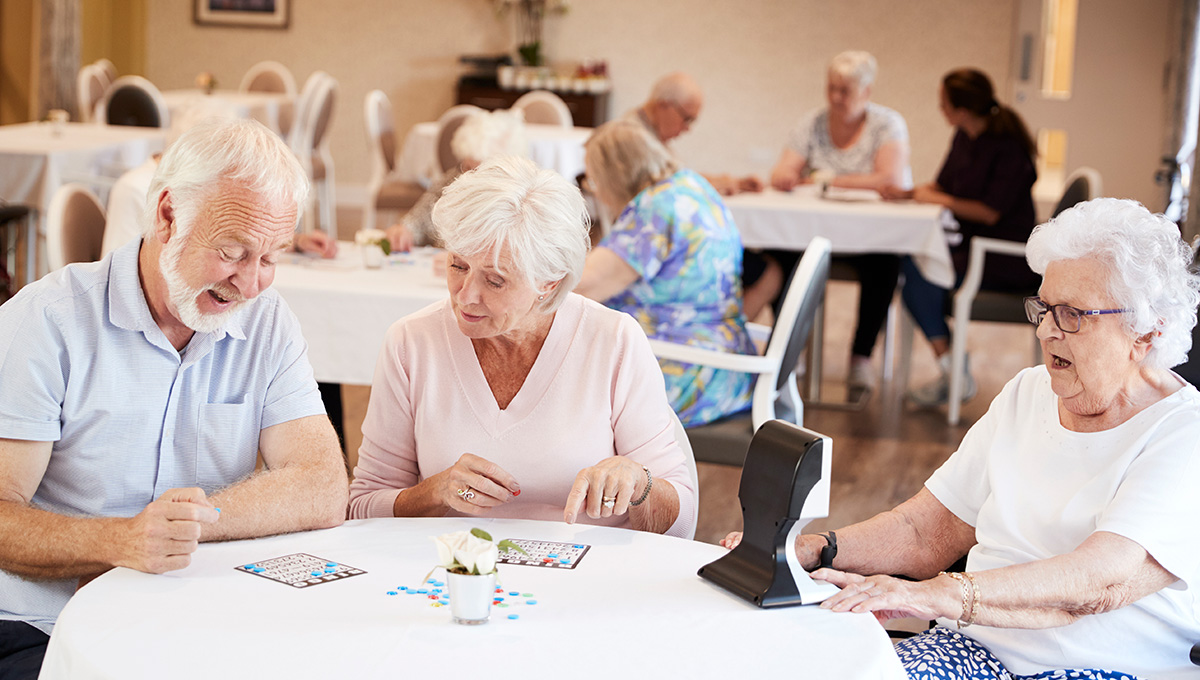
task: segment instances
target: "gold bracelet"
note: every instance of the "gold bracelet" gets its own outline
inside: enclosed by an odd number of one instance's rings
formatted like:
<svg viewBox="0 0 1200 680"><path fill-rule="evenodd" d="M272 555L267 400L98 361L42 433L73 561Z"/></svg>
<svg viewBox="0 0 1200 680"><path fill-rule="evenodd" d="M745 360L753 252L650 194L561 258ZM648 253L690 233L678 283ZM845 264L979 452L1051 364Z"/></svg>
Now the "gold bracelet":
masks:
<svg viewBox="0 0 1200 680"><path fill-rule="evenodd" d="M966 578L962 573L954 572L940 572L939 575L945 575L960 583L962 594L962 601L961 610L958 620L959 626L963 628L970 626L973 620L974 614L973 610L974 602L973 592Z"/></svg>

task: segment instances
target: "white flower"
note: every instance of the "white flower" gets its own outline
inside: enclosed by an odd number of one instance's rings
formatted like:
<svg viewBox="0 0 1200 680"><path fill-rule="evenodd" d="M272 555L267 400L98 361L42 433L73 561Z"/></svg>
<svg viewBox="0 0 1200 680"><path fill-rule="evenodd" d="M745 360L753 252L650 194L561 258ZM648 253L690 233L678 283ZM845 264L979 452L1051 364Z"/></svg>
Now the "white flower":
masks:
<svg viewBox="0 0 1200 680"><path fill-rule="evenodd" d="M358 245L367 245L377 243L387 239L387 235L383 230L375 229L367 229L365 230L359 230L355 235L355 240ZM458 532L462 534L467 532Z"/></svg>
<svg viewBox="0 0 1200 680"><path fill-rule="evenodd" d="M468 537L473 538L468 531L461 531L442 535L434 538L438 553L438 564L444 568L449 569L455 566L455 552L466 545Z"/></svg>
<svg viewBox="0 0 1200 680"><path fill-rule="evenodd" d="M480 538L467 531L460 531L433 538L438 549L439 566L451 570L461 568L470 574L489 574L495 571L499 551L497 546L493 541Z"/></svg>

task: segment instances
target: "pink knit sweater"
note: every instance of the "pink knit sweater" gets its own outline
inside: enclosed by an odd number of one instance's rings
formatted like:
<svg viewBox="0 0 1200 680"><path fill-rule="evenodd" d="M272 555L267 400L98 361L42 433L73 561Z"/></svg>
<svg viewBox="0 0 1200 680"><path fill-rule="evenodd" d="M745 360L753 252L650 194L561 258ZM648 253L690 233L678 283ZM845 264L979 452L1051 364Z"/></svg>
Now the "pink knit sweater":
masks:
<svg viewBox="0 0 1200 680"><path fill-rule="evenodd" d="M578 472L609 456L624 455L650 469L656 483L671 482L679 495L679 515L667 535L688 536L697 518L696 494L682 451L677 445L661 372L644 334L633 318L571 293L558 312L540 353L522 387L507 409L500 410L483 374L470 341L458 329L448 300L393 323L378 361L350 496L350 518L392 516L394 499L404 489L453 465L463 453L471 453L496 463L515 477L522 495L494 509L486 516L562 521L564 504ZM578 522L630 527L629 515L593 520L581 512Z"/></svg>

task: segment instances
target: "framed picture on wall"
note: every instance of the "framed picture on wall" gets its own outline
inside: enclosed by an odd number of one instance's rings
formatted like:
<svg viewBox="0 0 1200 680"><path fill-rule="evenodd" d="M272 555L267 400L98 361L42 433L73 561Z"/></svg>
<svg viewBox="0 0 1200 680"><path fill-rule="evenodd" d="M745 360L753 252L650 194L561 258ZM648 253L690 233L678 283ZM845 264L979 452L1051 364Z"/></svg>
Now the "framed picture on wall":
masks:
<svg viewBox="0 0 1200 680"><path fill-rule="evenodd" d="M288 28L290 0L193 0L195 9L195 23L201 25L243 26L252 27L277 28Z"/></svg>

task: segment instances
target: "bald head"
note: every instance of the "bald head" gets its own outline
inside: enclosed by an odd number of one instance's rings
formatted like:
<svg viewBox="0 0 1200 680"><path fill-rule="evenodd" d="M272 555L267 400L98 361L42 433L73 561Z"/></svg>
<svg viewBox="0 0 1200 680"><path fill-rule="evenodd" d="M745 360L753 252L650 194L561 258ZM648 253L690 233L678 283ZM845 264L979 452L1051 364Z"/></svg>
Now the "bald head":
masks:
<svg viewBox="0 0 1200 680"><path fill-rule="evenodd" d="M665 143L687 131L697 118L703 105L703 92L692 76L682 72L674 72L662 77L654 84L649 99L643 106L644 112L660 141Z"/></svg>

